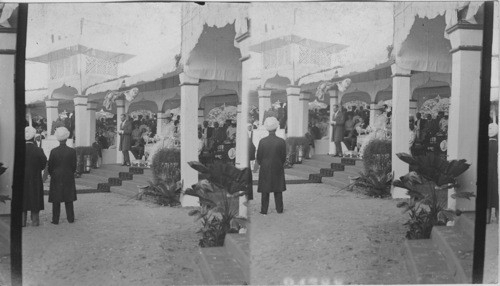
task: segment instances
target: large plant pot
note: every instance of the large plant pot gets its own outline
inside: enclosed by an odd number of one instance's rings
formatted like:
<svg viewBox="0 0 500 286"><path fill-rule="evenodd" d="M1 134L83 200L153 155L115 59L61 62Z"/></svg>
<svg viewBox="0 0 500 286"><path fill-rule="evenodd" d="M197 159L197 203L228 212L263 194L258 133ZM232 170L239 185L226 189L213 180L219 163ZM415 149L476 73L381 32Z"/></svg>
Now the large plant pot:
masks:
<svg viewBox="0 0 500 286"><path fill-rule="evenodd" d="M84 173L90 173L90 172L92 165L91 155L85 155L83 156L84 160L83 159L84 163Z"/></svg>

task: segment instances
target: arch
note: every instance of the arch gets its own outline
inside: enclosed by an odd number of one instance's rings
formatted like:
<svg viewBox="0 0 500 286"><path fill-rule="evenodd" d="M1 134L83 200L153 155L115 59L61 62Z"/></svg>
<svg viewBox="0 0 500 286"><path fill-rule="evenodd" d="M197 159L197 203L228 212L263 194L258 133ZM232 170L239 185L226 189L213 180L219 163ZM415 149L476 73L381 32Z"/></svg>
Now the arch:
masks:
<svg viewBox="0 0 500 286"><path fill-rule="evenodd" d="M287 86L291 84L290 78L279 76L279 74L277 74L272 78L270 78L265 81L263 89L270 89L281 90L285 90Z"/></svg>
<svg viewBox="0 0 500 286"><path fill-rule="evenodd" d="M381 101L392 100L393 95L392 94L392 87L386 89L378 92L377 93L375 97L375 102L377 102L377 103Z"/></svg>
<svg viewBox="0 0 500 286"><path fill-rule="evenodd" d="M200 103L198 107L204 109L204 118L208 118L207 117L210 111L215 108L223 105L230 106L237 106L239 102L238 95L233 90L229 93L225 92L220 92L222 93L217 92L207 95L201 98Z"/></svg>
<svg viewBox="0 0 500 286"><path fill-rule="evenodd" d="M420 111L424 106L427 110L430 104L432 105L430 101L436 101L440 102L440 99L450 98L451 94L451 90L450 85L446 82L430 80L424 84L414 89L412 95L412 99L417 101L417 110ZM445 111L449 110L446 107Z"/></svg>
<svg viewBox="0 0 500 286"><path fill-rule="evenodd" d="M343 105L349 102L354 101L358 101L365 102L368 104L370 104L371 100L370 96L367 92L359 91L355 91L344 94L341 98L341 105Z"/></svg>
<svg viewBox="0 0 500 286"><path fill-rule="evenodd" d="M130 105L128 109L128 113L135 112L133 111L145 110L152 111L150 112L157 113L158 111L158 107L156 103L156 102L149 100L139 100L141 101L132 102Z"/></svg>
<svg viewBox="0 0 500 286"><path fill-rule="evenodd" d="M177 95L173 99L169 99L164 101L162 105L161 112L164 113L168 110L169 110L181 107L180 106L180 97L179 99Z"/></svg>
<svg viewBox="0 0 500 286"><path fill-rule="evenodd" d="M52 99L71 100L77 95L78 95L78 90L74 87L63 84L61 87L54 89L50 97Z"/></svg>

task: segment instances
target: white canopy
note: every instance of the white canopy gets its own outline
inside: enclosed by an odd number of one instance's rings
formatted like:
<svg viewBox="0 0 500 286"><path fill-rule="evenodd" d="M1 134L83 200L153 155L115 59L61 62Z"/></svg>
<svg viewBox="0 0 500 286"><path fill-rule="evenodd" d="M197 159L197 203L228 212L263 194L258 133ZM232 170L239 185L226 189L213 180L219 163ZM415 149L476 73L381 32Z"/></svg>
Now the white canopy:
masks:
<svg viewBox="0 0 500 286"><path fill-rule="evenodd" d="M404 69L422 71L449 73L451 72L451 55L448 53L451 48L446 31L450 27L457 22L457 11L467 6L469 7L465 18L468 22L475 23L474 18L483 2L396 2L394 5L394 23L395 27L394 38L394 53L397 65Z"/></svg>

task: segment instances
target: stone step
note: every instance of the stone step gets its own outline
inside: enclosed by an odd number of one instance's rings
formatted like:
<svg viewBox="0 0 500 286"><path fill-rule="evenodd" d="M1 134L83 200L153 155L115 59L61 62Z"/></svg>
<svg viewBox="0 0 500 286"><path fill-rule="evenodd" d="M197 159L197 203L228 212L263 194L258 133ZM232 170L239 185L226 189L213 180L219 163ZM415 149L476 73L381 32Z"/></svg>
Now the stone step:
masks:
<svg viewBox="0 0 500 286"><path fill-rule="evenodd" d="M327 155L313 155L311 158L311 160L315 160L330 163L342 163L342 159L350 159L354 160L356 166L362 167L363 166L363 162L361 159L343 158L338 157L334 157Z"/></svg>
<svg viewBox="0 0 500 286"><path fill-rule="evenodd" d="M324 177L333 177L335 172L333 169L327 168L324 168L320 169L320 174Z"/></svg>
<svg viewBox="0 0 500 286"><path fill-rule="evenodd" d="M118 177L119 173L119 171L107 169L101 168L97 169L92 169L91 174L104 177Z"/></svg>
<svg viewBox="0 0 500 286"><path fill-rule="evenodd" d="M309 172L298 169L290 168L289 169L285 169L285 174L286 174L298 177L304 179L309 179ZM318 172L319 174L319 169Z"/></svg>
<svg viewBox="0 0 500 286"><path fill-rule="evenodd" d="M99 169L95 169L97 170L101 170L100 169L113 171L117 174L120 172L129 172L131 167L127 166L121 166L121 164L102 164Z"/></svg>
<svg viewBox="0 0 500 286"><path fill-rule="evenodd" d="M329 162L317 160L309 159L303 161L302 165L313 166L311 167L322 168L330 168L331 163Z"/></svg>
<svg viewBox="0 0 500 286"><path fill-rule="evenodd" d="M108 181L108 176L98 174L94 173L90 173L86 174L82 174L80 178L76 179L77 180L88 183L91 183L96 185L99 183L109 182Z"/></svg>
<svg viewBox="0 0 500 286"><path fill-rule="evenodd" d="M420 239L418 240L405 240L403 248L406 266L412 280L412 284L454 284L455 281L448 271L445 258L437 249L436 246L431 239Z"/></svg>
<svg viewBox="0 0 500 286"><path fill-rule="evenodd" d="M244 276L246 281L250 281L250 248L249 239L246 234L227 234L225 238L224 245L226 249L228 254L229 254L238 261L238 263L243 271Z"/></svg>
<svg viewBox="0 0 500 286"><path fill-rule="evenodd" d="M465 212L456 218L455 225L455 227L465 235L467 236L467 237L470 241L474 241L475 221L475 212Z"/></svg>
<svg viewBox="0 0 500 286"><path fill-rule="evenodd" d="M334 177L323 177L322 179L322 183L330 185L336 187L340 189L345 187L349 185L349 183L348 181L340 180L337 178L336 179L334 174Z"/></svg>
<svg viewBox="0 0 500 286"><path fill-rule="evenodd" d="M316 167L307 165L299 164L294 164L292 168L295 169L300 170L305 172L314 173L319 173L321 168Z"/></svg>
<svg viewBox="0 0 500 286"><path fill-rule="evenodd" d="M313 183L322 183L322 180L323 178L321 174L317 173L318 174L309 174L309 181Z"/></svg>
<svg viewBox="0 0 500 286"><path fill-rule="evenodd" d="M199 248L199 254L196 262L201 271L200 271L205 285L248 285L250 281L245 278L244 271L235 258L230 255L225 247L210 247L206 248Z"/></svg>
<svg viewBox="0 0 500 286"><path fill-rule="evenodd" d="M434 226L431 233L431 239L437 247L438 250L443 254L450 273L456 283L472 283L472 270L474 246L474 241L469 239L454 227L444 226Z"/></svg>
<svg viewBox="0 0 500 286"><path fill-rule="evenodd" d="M138 191L134 191L127 189L122 186L110 186L110 192L114 193L119 194L128 198L133 198L136 194L137 196Z"/></svg>

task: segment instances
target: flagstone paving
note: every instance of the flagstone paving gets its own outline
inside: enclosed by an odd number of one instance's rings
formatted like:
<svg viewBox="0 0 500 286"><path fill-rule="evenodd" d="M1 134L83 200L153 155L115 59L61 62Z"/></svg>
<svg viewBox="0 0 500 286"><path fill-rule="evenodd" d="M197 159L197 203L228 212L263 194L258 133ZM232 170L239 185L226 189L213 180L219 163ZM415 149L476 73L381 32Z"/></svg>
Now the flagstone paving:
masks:
<svg viewBox="0 0 500 286"><path fill-rule="evenodd" d="M260 215L260 195L256 195L249 208L252 222L250 232L251 266L251 284L265 285L290 284L404 284L410 283L401 249L406 230L403 224L407 219L396 206L397 201L389 199L375 199L344 191L339 192L334 187L323 184L307 184L305 185L289 185L284 195L284 214L276 214L272 195L268 215Z"/></svg>
<svg viewBox="0 0 500 286"><path fill-rule="evenodd" d="M30 225L23 229L23 275L24 285L177 285L183 284L192 285L202 284L194 261L197 251L199 236L195 233L199 227L188 214L189 208L179 208L161 207L142 201L131 200L123 196L111 193L79 195L75 205L76 223L68 224L63 206L59 225L51 224L51 204L47 203L46 195L45 211L41 211L41 224L38 228Z"/></svg>

